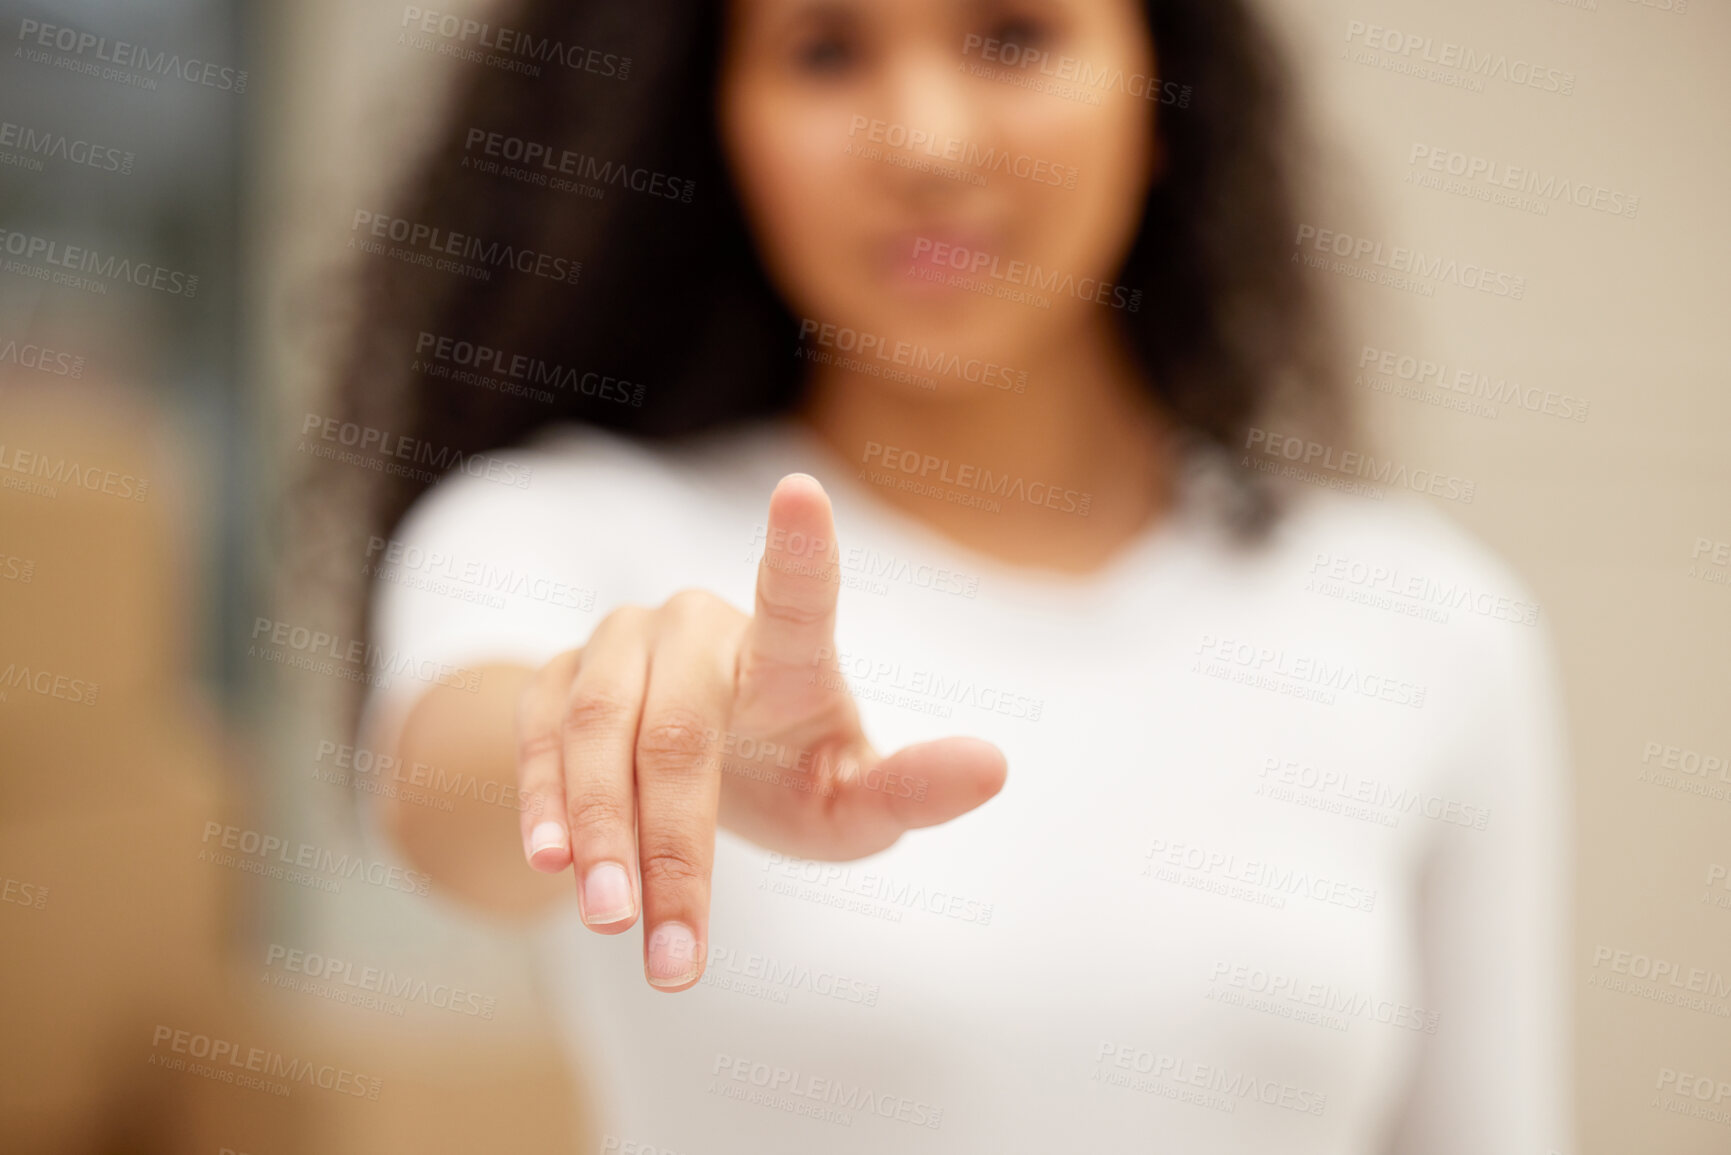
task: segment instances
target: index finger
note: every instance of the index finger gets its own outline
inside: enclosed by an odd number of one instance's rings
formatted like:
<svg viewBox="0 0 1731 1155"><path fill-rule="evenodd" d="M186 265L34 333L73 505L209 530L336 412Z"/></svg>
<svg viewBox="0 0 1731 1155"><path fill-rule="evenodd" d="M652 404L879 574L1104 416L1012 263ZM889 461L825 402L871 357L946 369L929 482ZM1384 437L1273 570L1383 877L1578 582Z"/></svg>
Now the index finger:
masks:
<svg viewBox="0 0 1731 1155"><path fill-rule="evenodd" d="M810 667L824 658L833 658L834 631L839 585L834 518L828 496L814 477L796 472L781 479L770 497L764 553L758 569L754 611L743 649L745 659L753 665Z"/></svg>

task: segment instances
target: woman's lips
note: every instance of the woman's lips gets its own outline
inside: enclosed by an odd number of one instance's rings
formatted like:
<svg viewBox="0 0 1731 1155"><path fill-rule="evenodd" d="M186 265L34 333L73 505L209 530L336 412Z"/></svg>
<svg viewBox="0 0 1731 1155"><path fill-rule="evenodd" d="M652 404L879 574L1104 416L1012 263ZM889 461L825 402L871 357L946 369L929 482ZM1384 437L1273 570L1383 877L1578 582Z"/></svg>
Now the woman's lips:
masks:
<svg viewBox="0 0 1731 1155"><path fill-rule="evenodd" d="M985 231L935 227L900 233L886 244L889 270L896 279L922 286L949 287L950 276L991 264L998 248L995 236Z"/></svg>

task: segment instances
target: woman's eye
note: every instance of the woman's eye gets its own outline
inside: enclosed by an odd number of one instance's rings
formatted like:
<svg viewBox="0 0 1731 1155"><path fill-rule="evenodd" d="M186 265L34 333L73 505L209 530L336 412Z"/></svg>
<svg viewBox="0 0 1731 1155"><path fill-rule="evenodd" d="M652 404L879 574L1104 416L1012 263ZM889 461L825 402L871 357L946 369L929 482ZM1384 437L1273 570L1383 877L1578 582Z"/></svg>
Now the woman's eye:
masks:
<svg viewBox="0 0 1731 1155"><path fill-rule="evenodd" d="M1049 31L1039 20L1023 17L1010 17L995 21L986 37L1005 45L1011 45L1026 50L1037 49L1048 40Z"/></svg>
<svg viewBox="0 0 1731 1155"><path fill-rule="evenodd" d="M813 38L800 45L796 51L796 63L802 71L816 75L825 76L836 75L846 71L857 62L859 51L851 37L836 35L826 35Z"/></svg>

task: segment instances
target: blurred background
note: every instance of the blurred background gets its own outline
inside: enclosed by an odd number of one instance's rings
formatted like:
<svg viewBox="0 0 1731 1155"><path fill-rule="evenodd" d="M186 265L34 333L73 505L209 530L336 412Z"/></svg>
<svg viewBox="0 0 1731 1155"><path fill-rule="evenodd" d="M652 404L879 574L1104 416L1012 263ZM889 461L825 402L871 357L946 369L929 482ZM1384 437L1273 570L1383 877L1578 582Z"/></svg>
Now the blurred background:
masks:
<svg viewBox="0 0 1731 1155"><path fill-rule="evenodd" d="M357 798L386 779L341 721L344 679L286 666L255 640L281 621L318 630L359 587L294 581L303 416L317 410L346 314L354 213L382 209L464 63L403 37L414 6L371 0L0 3L0 629L0 1142L8 1152L448 1152L493 1149L503 1133L521 1150L598 1150L543 1016L521 932L391 881L357 819ZM1375 448L1473 483L1473 500L1442 507L1514 564L1538 595L1565 674L1578 800L1574 970L1579 1128L1584 1153L1731 1151L1731 1123L1689 1111L1661 1071L1731 1082L1731 295L1731 70L1731 7L1720 0L1269 0L1319 133L1313 206L1293 249L1346 307L1355 399ZM1401 288L1373 282L1375 245L1441 255L1508 275L1519 299L1436 282ZM1448 43L1537 65L1546 84L1476 77L1423 63ZM1603 982L1619 968L1670 965L1691 998L1668 1000ZM310 1065L319 1075L290 1085L246 1075L253 1070ZM440 13L485 14L479 0L441 0Z"/></svg>

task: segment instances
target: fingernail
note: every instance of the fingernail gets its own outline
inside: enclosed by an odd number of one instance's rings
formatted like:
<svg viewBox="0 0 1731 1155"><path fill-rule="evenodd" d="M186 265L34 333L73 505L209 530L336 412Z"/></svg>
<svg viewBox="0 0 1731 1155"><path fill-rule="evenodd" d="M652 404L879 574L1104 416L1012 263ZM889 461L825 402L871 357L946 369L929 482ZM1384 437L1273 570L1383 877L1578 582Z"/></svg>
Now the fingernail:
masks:
<svg viewBox="0 0 1731 1155"><path fill-rule="evenodd" d="M648 981L658 987L680 986L690 981L697 973L699 963L694 935L690 928L680 922L666 922L657 927L650 935L648 946Z"/></svg>
<svg viewBox="0 0 1731 1155"><path fill-rule="evenodd" d="M531 831L529 845L529 860L531 865L541 869L547 869L550 864L559 860L560 855L550 852L563 852L567 843L564 827L557 821L547 821L537 824Z"/></svg>
<svg viewBox="0 0 1731 1155"><path fill-rule="evenodd" d="M603 862L592 867L585 878L583 886L583 918L587 925L610 925L633 915L633 906L631 882L625 869L617 863Z"/></svg>

